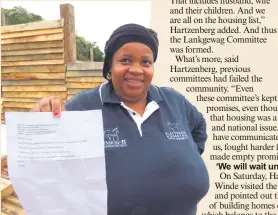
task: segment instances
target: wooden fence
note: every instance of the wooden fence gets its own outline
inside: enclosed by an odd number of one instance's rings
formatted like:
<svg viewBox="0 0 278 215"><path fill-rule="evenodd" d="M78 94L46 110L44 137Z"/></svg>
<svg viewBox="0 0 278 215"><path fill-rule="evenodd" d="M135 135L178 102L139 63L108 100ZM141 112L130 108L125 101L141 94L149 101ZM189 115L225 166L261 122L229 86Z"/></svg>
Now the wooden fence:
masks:
<svg viewBox="0 0 278 215"><path fill-rule="evenodd" d="M32 106L40 99L44 97L56 95L62 97L65 101L70 98L78 92L96 87L103 83L102 72L103 63L99 62L76 62L76 50L74 20L74 12L73 7L69 4L62 4L60 8L61 19L52 21L46 21L17 25L5 26L1 28L1 71L2 83L1 92L1 120L4 124L4 116L5 112L29 111ZM7 157L2 157L1 174L1 214L9 214L26 215L15 193L8 175Z"/></svg>
<svg viewBox="0 0 278 215"><path fill-rule="evenodd" d="M2 63L1 67L2 71L1 75L2 81L2 104L4 112L13 111L28 111L40 98L52 95L56 95L66 99L67 93L65 82L65 72L64 47L64 30L63 19L53 21L48 21L8 26L2 27L1 32L1 59Z"/></svg>
<svg viewBox="0 0 278 215"><path fill-rule="evenodd" d="M67 95L67 99L69 99L74 95L79 92L93 88L98 86L102 84L105 80L102 76L102 72L103 62L81 62L77 63L68 63L67 66L66 79Z"/></svg>
<svg viewBox="0 0 278 215"><path fill-rule="evenodd" d="M66 63L76 61L76 50L74 10L73 6L69 4L62 4L60 7L60 19L52 21L43 21L24 24L6 26L2 26L1 31L1 59L2 63L1 68L1 78L2 92L1 105L1 121L3 122L5 112L22 111L27 111L41 98L54 95L62 97L65 102L67 98L66 77Z"/></svg>

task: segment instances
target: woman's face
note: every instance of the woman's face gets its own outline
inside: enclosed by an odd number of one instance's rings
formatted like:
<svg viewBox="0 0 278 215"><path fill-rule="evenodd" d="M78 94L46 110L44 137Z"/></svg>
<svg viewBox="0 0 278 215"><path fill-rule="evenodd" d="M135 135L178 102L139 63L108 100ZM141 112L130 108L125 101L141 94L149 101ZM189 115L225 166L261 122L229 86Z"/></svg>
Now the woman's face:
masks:
<svg viewBox="0 0 278 215"><path fill-rule="evenodd" d="M111 68L111 73L113 86L117 94L123 101L130 102L135 102L146 98L148 90L152 80L154 71L153 70L153 62L154 62L152 50L147 46L141 43L131 42L133 43L127 43L120 48L113 56Z"/></svg>

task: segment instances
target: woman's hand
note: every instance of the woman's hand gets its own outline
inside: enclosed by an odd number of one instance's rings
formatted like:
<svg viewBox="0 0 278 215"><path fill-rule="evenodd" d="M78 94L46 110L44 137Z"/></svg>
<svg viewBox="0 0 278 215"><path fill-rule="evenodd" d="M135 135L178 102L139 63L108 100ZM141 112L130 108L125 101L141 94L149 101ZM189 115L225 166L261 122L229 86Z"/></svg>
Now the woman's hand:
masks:
<svg viewBox="0 0 278 215"><path fill-rule="evenodd" d="M60 116L62 111L66 111L66 109L61 98L56 96L52 96L52 97L43 98L31 108L30 112L53 112L53 114L55 117L59 117Z"/></svg>

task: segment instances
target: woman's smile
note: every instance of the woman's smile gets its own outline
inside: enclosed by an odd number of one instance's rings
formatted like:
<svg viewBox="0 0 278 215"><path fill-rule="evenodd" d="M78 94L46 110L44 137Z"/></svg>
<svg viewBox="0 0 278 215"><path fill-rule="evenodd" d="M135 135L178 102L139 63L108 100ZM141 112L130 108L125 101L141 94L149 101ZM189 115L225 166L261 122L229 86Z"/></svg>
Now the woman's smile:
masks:
<svg viewBox="0 0 278 215"><path fill-rule="evenodd" d="M142 79L130 78L125 78L124 81L127 86L133 88L138 88L143 87L144 81Z"/></svg>

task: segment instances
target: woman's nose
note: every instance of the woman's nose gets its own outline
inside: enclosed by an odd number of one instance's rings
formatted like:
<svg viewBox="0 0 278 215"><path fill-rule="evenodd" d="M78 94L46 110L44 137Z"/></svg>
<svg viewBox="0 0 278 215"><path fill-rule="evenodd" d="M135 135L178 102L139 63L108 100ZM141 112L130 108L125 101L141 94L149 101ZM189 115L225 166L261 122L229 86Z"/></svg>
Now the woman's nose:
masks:
<svg viewBox="0 0 278 215"><path fill-rule="evenodd" d="M129 68L129 72L135 75L139 75L143 74L143 70L140 65L133 65Z"/></svg>

